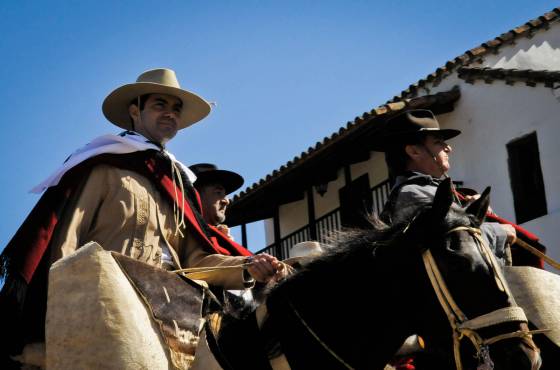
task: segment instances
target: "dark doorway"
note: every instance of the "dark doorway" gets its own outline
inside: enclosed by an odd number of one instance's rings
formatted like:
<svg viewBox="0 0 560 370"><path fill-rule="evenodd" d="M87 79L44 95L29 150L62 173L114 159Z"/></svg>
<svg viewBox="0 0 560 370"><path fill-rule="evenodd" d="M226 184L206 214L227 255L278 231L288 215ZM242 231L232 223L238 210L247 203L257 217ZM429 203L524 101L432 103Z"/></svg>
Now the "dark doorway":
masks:
<svg viewBox="0 0 560 370"><path fill-rule="evenodd" d="M343 227L365 228L369 227L368 216L371 211L373 203L373 198L368 176L364 175L356 179L339 190L340 210L341 223Z"/></svg>

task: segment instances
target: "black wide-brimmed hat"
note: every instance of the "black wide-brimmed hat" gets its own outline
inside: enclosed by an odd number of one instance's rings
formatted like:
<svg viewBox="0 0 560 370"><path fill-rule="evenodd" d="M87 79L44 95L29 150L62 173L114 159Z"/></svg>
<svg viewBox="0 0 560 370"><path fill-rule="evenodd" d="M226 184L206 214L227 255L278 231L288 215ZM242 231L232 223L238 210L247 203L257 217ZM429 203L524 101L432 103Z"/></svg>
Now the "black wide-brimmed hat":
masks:
<svg viewBox="0 0 560 370"><path fill-rule="evenodd" d="M234 172L225 170L220 170L216 165L208 163L200 163L189 166L189 167L197 177L197 179L194 184L195 187L203 186L206 184L214 183L222 185L226 191L226 194L230 194L240 188L244 184L244 179L238 174Z"/></svg>
<svg viewBox="0 0 560 370"><path fill-rule="evenodd" d="M450 139L460 134L461 130L451 129L441 129L435 115L430 110L420 109L415 110L409 110L398 114L387 121L384 127L375 139L373 145L373 150L378 151L385 152L396 148L400 145L411 143L420 135L424 135L427 133L433 133L439 135L445 140Z"/></svg>

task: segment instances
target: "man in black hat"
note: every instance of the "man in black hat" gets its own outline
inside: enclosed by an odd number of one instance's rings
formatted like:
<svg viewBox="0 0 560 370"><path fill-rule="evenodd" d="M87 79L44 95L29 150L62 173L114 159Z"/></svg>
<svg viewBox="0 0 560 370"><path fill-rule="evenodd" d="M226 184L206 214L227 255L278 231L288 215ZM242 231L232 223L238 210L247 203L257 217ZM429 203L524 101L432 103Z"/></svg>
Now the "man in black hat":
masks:
<svg viewBox="0 0 560 370"><path fill-rule="evenodd" d="M448 177L447 173L450 168L450 155L453 149L446 141L461 134L460 130L450 129L441 129L437 120L433 113L428 110L410 110L399 114L387 121L384 132L380 136L378 143L374 146L374 150L385 152L385 156L390 178L394 183L388 200L380 216L383 221L390 224L395 224L409 221L420 207L432 202L438 186L443 179ZM492 223L484 223L481 227L484 236L498 258L503 258L505 253L505 245L515 242L516 234L515 229L512 225ZM472 196L466 200L473 200Z"/></svg>
<svg viewBox="0 0 560 370"><path fill-rule="evenodd" d="M403 224L410 221L421 207L432 203L437 189L442 180L448 177L447 173L450 168L450 155L453 149L446 141L459 135L461 131L453 129L441 129L437 120L433 113L428 110L411 110L398 114L387 121L385 127L374 144L374 150L384 152L386 161L389 171L389 178L393 185L388 199L380 216L381 220L388 224ZM498 258L502 260L505 256L507 244L513 242L516 237L515 229L510 225L484 222L481 226L483 236ZM406 358L405 367L410 365L412 358ZM467 200L475 200L471 195Z"/></svg>
<svg viewBox="0 0 560 370"><path fill-rule="evenodd" d="M240 175L234 172L225 170L218 169L216 165L208 163L199 163L189 167L197 177L194 186L198 191L201 198L203 218L208 224L216 227L230 237L229 230L226 225L223 224L226 218L225 213L230 201L227 195L237 190L243 185L244 181Z"/></svg>
<svg viewBox="0 0 560 370"><path fill-rule="evenodd" d="M236 244L233 240L228 227L224 224L226 217L225 213L230 201L227 196L241 187L244 182L243 178L235 172L219 169L216 165L208 163L199 163L188 167L195 174L197 178L194 185L200 195L202 207L202 215L207 224L217 237L222 234L226 236L217 241L221 244ZM248 267L247 270L252 276L258 276L268 280L274 277L279 278L285 275L287 272L282 263L272 256L264 253L252 257L252 262L261 262Z"/></svg>

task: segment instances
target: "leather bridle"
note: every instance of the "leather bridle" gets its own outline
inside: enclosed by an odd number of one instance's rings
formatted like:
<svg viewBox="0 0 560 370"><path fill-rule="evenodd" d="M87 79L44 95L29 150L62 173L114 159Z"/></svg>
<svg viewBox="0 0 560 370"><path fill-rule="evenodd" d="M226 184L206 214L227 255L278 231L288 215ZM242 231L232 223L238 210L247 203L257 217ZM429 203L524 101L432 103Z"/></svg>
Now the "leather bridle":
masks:
<svg viewBox="0 0 560 370"><path fill-rule="evenodd" d="M425 268L435 293L441 306L445 312L453 332L453 338L454 356L457 370L463 370L460 352L460 344L462 339L466 337L470 340L475 348L477 357L479 361L479 370L492 370L494 366L489 354L489 346L499 341L514 338L532 338L532 334L543 333L549 329L531 331L526 329L497 335L490 338L485 339L477 332L481 329L508 322L529 322L522 308L516 305L495 310L469 320L455 302L436 264L430 249L426 249L422 255ZM482 238L480 229L466 226L459 226L448 231L445 235L461 231L467 231L475 240L481 254L492 268L497 287L508 295L511 301L514 302L513 296L510 291L494 254ZM353 367L324 342L305 320L289 299L288 304L302 324L317 342L339 362L345 369L353 369ZM529 340L525 343L535 351L540 350ZM406 232L407 228L402 232Z"/></svg>
<svg viewBox="0 0 560 370"><path fill-rule="evenodd" d="M460 309L453 298L436 264L430 249L426 249L422 256L429 279L441 305L445 312L453 332L453 338L454 356L457 370L463 370L460 353L460 343L463 338L469 338L476 350L476 353L480 363L479 369L493 369L493 364L489 354L489 345L505 339L516 338L531 338L532 334L544 332L548 330L520 330L513 332L501 334L484 340L478 332L480 329L508 322L527 322L526 316L522 308L516 305L498 309L489 313L470 319ZM482 237L480 229L466 226L459 226L448 231L446 235L461 231L466 231L473 237L480 252L492 269L498 288L508 295L511 301L515 302L494 255ZM534 351L540 351L530 340L526 342Z"/></svg>

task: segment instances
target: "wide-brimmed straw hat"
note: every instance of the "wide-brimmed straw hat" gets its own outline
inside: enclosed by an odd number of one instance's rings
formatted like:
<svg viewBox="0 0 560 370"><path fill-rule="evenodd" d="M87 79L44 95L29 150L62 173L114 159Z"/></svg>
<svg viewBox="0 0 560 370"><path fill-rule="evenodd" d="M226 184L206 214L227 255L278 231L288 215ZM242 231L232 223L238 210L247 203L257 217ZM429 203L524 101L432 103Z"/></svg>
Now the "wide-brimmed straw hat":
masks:
<svg viewBox="0 0 560 370"><path fill-rule="evenodd" d="M439 135L445 140L450 139L460 134L461 130L451 129L441 129L439 123L431 110L417 109L403 112L387 120L384 127L376 138L373 143L373 150L384 152L397 148L400 145L412 143L419 135L424 135L427 133L433 133Z"/></svg>
<svg viewBox="0 0 560 370"><path fill-rule="evenodd" d="M193 185L197 188L206 184L219 184L223 186L227 195L238 189L243 185L244 181L243 177L234 172L225 170L218 169L216 165L208 163L199 163L188 167L191 169L197 177L197 179Z"/></svg>
<svg viewBox="0 0 560 370"><path fill-rule="evenodd" d="M193 93L181 88L174 71L169 69L160 68L147 71L141 74L135 83L127 84L117 88L108 95L103 102L102 109L105 116L109 121L118 126L127 130L132 129L132 123L129 113L129 107L132 101L138 97L147 94L165 94L174 96L180 99L184 105L178 123L178 128L181 129L189 126L203 119L210 113L211 107L204 99Z"/></svg>

